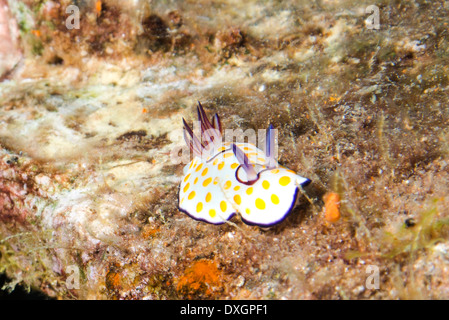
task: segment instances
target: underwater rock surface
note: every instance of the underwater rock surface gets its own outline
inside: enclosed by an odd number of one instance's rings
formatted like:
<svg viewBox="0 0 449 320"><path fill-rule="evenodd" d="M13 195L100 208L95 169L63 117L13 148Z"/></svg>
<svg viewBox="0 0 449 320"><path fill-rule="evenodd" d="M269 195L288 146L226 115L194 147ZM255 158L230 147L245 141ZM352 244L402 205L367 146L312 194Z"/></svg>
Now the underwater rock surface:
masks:
<svg viewBox="0 0 449 320"><path fill-rule="evenodd" d="M320 1L246 2L174 1L155 3L148 1L0 1L0 5L8 4L20 32L20 52L24 52L22 65L0 83L0 269L11 281L5 289L21 284L61 299L405 299L410 298L449 299L449 201L447 184L449 180L448 39L448 1ZM173 162L173 151L183 145L182 117L191 123L196 119L195 109L198 99L209 114L219 113L226 129L266 129L270 123L278 130L279 163L313 180L300 194L296 208L283 222L267 230L245 224L239 219L217 226L194 220L178 210L178 186L183 176L183 164ZM13 30L0 29L0 39L14 39ZM339 204L328 203L324 194L338 194ZM338 210L329 220L323 208Z"/></svg>

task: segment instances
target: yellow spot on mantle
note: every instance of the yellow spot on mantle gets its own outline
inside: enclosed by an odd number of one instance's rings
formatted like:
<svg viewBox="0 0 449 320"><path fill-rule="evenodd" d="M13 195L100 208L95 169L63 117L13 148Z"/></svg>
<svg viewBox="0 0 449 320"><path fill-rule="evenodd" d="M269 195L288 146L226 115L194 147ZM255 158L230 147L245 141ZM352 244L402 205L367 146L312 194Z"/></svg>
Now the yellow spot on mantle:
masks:
<svg viewBox="0 0 449 320"><path fill-rule="evenodd" d="M205 187L211 183L212 179L210 176L208 179L207 177L206 181L205 179L202 185Z"/></svg>
<svg viewBox="0 0 449 320"><path fill-rule="evenodd" d="M257 198L255 202L256 207L260 210L264 210L266 206L265 203L262 199L258 198Z"/></svg>
<svg viewBox="0 0 449 320"><path fill-rule="evenodd" d="M224 190L225 188L226 190L230 188L232 184L232 182L228 180L225 184L224 186Z"/></svg>
<svg viewBox="0 0 449 320"><path fill-rule="evenodd" d="M225 201L221 201L220 206L221 211L224 212L226 211L227 207L227 205Z"/></svg>
<svg viewBox="0 0 449 320"><path fill-rule="evenodd" d="M279 179L279 184L282 186L286 186L291 182L291 178L287 176L284 176Z"/></svg>
<svg viewBox="0 0 449 320"><path fill-rule="evenodd" d="M262 187L265 189L269 189L270 185L270 183L266 180L265 179L262 183Z"/></svg>

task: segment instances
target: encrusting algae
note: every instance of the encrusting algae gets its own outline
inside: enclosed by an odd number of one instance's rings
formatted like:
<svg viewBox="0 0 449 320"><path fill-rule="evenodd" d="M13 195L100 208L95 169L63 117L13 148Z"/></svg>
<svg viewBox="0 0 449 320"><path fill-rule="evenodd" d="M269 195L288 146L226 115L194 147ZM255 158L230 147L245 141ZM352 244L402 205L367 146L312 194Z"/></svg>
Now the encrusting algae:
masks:
<svg viewBox="0 0 449 320"><path fill-rule="evenodd" d="M337 193L333 192L328 192L323 196L324 204L323 211L325 220L332 223L337 222L340 218L340 197Z"/></svg>
<svg viewBox="0 0 449 320"><path fill-rule="evenodd" d="M200 260L194 262L191 266L186 269L182 277L179 278L176 288L177 291L180 296L190 299L195 298L211 298L222 290L223 290L222 276L222 272L219 270L215 261L205 260Z"/></svg>

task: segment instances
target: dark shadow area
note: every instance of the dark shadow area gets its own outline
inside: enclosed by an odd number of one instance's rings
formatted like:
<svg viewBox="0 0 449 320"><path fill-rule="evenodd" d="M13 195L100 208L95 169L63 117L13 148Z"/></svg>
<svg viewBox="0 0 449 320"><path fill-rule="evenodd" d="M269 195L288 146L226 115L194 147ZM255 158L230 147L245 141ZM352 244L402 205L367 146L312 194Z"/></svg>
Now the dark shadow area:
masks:
<svg viewBox="0 0 449 320"><path fill-rule="evenodd" d="M32 289L29 293L26 289L19 285L16 286L14 290L10 293L5 290L1 290L4 285L10 281L4 274L0 274L0 296L0 300L50 300L51 298L41 292Z"/></svg>

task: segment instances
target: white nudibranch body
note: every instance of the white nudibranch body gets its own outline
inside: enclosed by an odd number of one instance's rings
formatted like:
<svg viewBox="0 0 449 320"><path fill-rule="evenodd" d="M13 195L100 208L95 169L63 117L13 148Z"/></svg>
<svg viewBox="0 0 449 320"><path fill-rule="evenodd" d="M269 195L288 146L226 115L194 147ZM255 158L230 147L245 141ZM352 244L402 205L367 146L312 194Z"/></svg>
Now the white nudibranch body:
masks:
<svg viewBox="0 0 449 320"><path fill-rule="evenodd" d="M299 176L293 171L280 166L274 158L274 130L271 124L267 131L265 152L250 143L234 143L222 142L222 130L220 121L217 113L210 123L200 103L198 111L202 134L201 141L194 135L190 128L184 120L184 137L194 155L194 159L184 167L184 176L181 182L179 192L179 209L195 219L214 224L222 224L238 213L245 223L264 227L273 225L283 220L294 207L300 186L304 186L310 183L309 179Z"/></svg>

